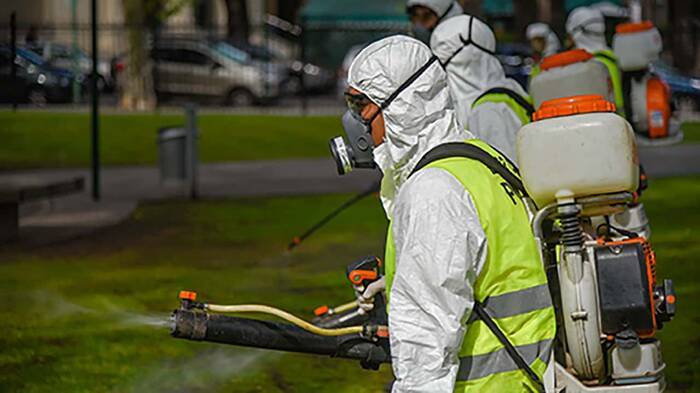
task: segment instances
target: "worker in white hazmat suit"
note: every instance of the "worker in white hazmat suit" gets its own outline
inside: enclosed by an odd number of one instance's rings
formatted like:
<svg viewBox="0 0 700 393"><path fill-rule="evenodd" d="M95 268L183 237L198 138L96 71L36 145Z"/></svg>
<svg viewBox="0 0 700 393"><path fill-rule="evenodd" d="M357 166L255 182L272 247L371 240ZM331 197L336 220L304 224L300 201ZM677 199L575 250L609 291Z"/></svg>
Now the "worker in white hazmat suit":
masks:
<svg viewBox="0 0 700 393"><path fill-rule="evenodd" d="M555 54L560 50L561 46L559 39L554 31L551 30L550 26L544 23L539 22L537 23L533 23L528 26L526 30L526 37L530 43L538 61L545 57Z"/></svg>
<svg viewBox="0 0 700 393"><path fill-rule="evenodd" d="M615 102L617 109L617 113L624 116L624 98L622 84L621 73L617 63L617 59L612 50L608 47L605 36L605 21L604 16L599 9L588 7L580 7L573 10L569 15L566 22L566 26L568 46L583 49L592 54L596 60L605 65L610 76L614 92Z"/></svg>
<svg viewBox="0 0 700 393"><path fill-rule="evenodd" d="M431 48L446 70L450 89L455 102L456 112L460 123L481 139L487 142L502 152L512 161L516 159L515 148L517 131L524 125L528 123L533 110L530 98L523 88L514 80L506 77L503 67L494 54L496 43L494 32L482 21L470 15L460 15L441 23L435 30L431 38Z"/></svg>
<svg viewBox="0 0 700 393"><path fill-rule="evenodd" d="M430 37L434 29L442 22L452 17L463 14L463 9L457 1L453 0L407 0L406 10L411 21L413 36L428 45L430 42Z"/></svg>
<svg viewBox="0 0 700 393"><path fill-rule="evenodd" d="M389 302L388 311L392 364L395 377L393 392L469 392L542 390L542 376L550 355L555 323L544 271L530 227L528 215L521 197L525 191L513 167L502 163L507 161L487 144L476 139L458 124L445 72L437 59L425 45L410 37L394 36L373 43L359 53L349 68L348 89L345 94L349 109L342 119L347 139L338 136L331 141L331 150L341 173L376 165L383 172L381 200L390 222L386 248L384 284ZM385 288L376 284L360 296L366 309L373 295ZM485 326L487 320L502 334L504 342ZM513 351L504 349L506 341Z"/></svg>

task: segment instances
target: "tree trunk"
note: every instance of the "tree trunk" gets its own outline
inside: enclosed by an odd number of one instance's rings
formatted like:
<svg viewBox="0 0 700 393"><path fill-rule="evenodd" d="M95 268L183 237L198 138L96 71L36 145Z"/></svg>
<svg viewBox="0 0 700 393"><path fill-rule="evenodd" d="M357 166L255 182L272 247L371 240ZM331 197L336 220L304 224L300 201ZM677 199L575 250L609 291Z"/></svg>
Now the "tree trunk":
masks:
<svg viewBox="0 0 700 393"><path fill-rule="evenodd" d="M474 16L478 18L483 18L482 7L483 0L469 0L467 1L461 1L460 3L463 7L464 11L468 14Z"/></svg>
<svg viewBox="0 0 700 393"><path fill-rule="evenodd" d="M562 39L565 38L565 27L564 27L566 16L564 0L537 0L537 21L549 24L551 29Z"/></svg>
<svg viewBox="0 0 700 393"><path fill-rule="evenodd" d="M246 0L224 0L227 8L228 24L227 33L228 39L235 43L247 43L249 35L250 27L248 16Z"/></svg>
<svg viewBox="0 0 700 393"><path fill-rule="evenodd" d="M305 0L278 0L277 3L277 16L282 19L288 21L292 23L298 23L298 13L301 7Z"/></svg>
<svg viewBox="0 0 700 393"><path fill-rule="evenodd" d="M120 93L120 104L122 108L133 110L150 110L155 108L156 102L153 80L153 66L147 46L147 20L148 16L141 0L122 0L125 17L125 23L128 39L128 49L125 76Z"/></svg>
<svg viewBox="0 0 700 393"><path fill-rule="evenodd" d="M537 6L530 0L513 0L514 10L514 25L516 36L519 39L525 35L525 30L528 25L536 21L537 17Z"/></svg>
<svg viewBox="0 0 700 393"><path fill-rule="evenodd" d="M697 36L697 28L693 24L694 16L699 16L700 6L692 2L684 0L674 0L669 2L670 11L671 31L670 38L667 38L667 42L670 41L670 48L672 52L674 65L681 71L687 73L691 72L696 64L696 60L700 58L697 54L698 49Z"/></svg>

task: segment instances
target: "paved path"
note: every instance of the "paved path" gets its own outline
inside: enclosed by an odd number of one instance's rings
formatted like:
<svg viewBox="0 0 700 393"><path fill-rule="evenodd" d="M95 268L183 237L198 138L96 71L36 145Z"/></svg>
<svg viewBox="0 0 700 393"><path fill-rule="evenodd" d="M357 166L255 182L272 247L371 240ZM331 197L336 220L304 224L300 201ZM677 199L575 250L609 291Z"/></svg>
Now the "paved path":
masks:
<svg viewBox="0 0 700 393"><path fill-rule="evenodd" d="M675 176L696 175L700 174L700 144L682 144L670 146L649 148L640 148L639 151L640 160L649 176L655 178Z"/></svg>
<svg viewBox="0 0 700 393"><path fill-rule="evenodd" d="M88 169L62 169L34 170L0 173L0 180L16 176L24 178L52 180L80 175L85 176L88 189L84 194L22 206L20 225L23 238L28 239L61 239L91 232L98 228L115 224L127 218L139 202L188 197L186 190L183 186L161 184L157 167L113 167L102 170L102 201L94 204L89 197L90 179ZM200 197L204 199L301 195L359 192L372 185L378 178L378 172L358 171L342 177L337 175L335 166L331 159L299 159L293 160L253 161L229 163L203 164L199 173ZM640 148L640 158L650 178L700 174L700 144L647 148Z"/></svg>
<svg viewBox="0 0 700 393"><path fill-rule="evenodd" d="M116 224L128 218L139 202L188 197L188 189L180 184L161 184L158 169L154 167L113 167L102 170L102 199L98 204L90 199L90 172L86 169L62 169L32 170L0 173L0 181L10 181L15 178L39 182L82 176L86 179L87 190L82 194L22 205L20 209L20 237L22 242L29 246L58 242L88 234L102 228ZM334 163L329 159L306 159L302 160L256 161L234 163L206 164L201 166L199 174L199 195L203 199L280 196L359 192L368 188L378 179L378 173L359 171L342 177L337 174Z"/></svg>
<svg viewBox="0 0 700 393"><path fill-rule="evenodd" d="M301 159L293 160L252 161L229 163L204 164L199 167L199 189L201 198L226 198L341 193L360 191L372 184L378 177L378 173L366 171L357 171L345 176L338 176L332 159ZM187 197L185 187L170 184L162 184L157 167L111 167L102 169L102 192L105 201L144 201L170 198ZM47 169L0 173L0 179L15 176L40 180L80 176L85 176L87 188L90 188L90 172L86 169Z"/></svg>

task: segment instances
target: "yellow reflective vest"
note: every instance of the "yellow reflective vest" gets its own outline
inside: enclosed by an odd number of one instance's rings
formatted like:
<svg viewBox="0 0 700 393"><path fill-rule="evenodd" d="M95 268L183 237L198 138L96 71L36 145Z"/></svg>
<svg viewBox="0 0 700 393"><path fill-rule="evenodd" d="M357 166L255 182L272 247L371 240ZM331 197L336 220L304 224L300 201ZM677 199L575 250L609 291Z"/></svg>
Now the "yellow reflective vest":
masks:
<svg viewBox="0 0 700 393"><path fill-rule="evenodd" d="M449 157L429 163L425 168L439 168L450 173L466 188L474 203L487 239L488 250L485 265L474 283L474 299L478 301L522 357L541 380L549 360L556 329L555 316L548 288L546 275L535 240L530 227L527 209L520 197L507 187L504 179L478 160L461 157ZM515 363L496 336L473 313L467 322L467 328L460 351L460 365L454 392L510 392L537 391L537 387ZM396 266L396 257L390 226L386 244L385 271L390 313L390 293ZM497 159L506 166L510 165L506 159L484 142L474 139L465 142L475 145ZM511 172L516 173L511 166Z"/></svg>

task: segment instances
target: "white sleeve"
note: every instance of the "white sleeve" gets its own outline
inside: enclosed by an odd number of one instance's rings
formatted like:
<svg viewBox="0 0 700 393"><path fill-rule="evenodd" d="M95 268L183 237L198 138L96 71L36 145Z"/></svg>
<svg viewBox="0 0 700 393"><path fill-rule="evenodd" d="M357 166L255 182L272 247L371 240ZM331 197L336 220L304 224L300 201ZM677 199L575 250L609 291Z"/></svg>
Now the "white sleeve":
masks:
<svg viewBox="0 0 700 393"><path fill-rule="evenodd" d="M389 323L392 363L395 379L393 392L453 392L459 366L459 352L465 332L465 324L473 306L473 285L485 261L487 248L486 238L470 195L454 176L439 168L428 168L416 173L401 189L397 198L392 224L396 255L395 276L390 290Z"/></svg>
<svg viewBox="0 0 700 393"><path fill-rule="evenodd" d="M485 102L474 107L469 115L468 124L469 130L473 133L480 139L490 144L508 157L511 161L516 162L516 139L517 133L522 126L521 121L508 105L500 102Z"/></svg>

